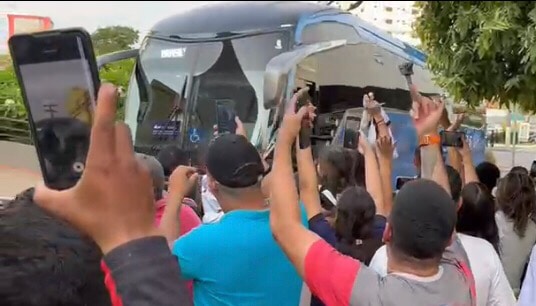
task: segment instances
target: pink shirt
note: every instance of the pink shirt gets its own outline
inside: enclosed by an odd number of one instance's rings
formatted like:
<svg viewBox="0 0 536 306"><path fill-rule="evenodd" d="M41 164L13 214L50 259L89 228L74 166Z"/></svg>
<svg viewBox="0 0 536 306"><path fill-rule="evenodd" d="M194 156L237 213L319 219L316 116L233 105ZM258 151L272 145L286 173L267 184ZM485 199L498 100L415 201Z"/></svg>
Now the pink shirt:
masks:
<svg viewBox="0 0 536 306"><path fill-rule="evenodd" d="M195 228L202 224L200 219L193 209L188 204L196 204L192 199L186 198L183 201L182 206L180 212L179 220L180 228L180 237L186 234ZM156 209L155 220L157 225L159 225L165 208L167 199L164 198L156 202ZM193 284L190 280L187 284L188 290L192 299L193 297Z"/></svg>
<svg viewBox="0 0 536 306"><path fill-rule="evenodd" d="M181 209L179 218L180 224L180 236L182 236L198 226L201 225L201 221L193 209L189 206L189 202L194 202L191 199L185 198ZM156 202L156 222L159 226L165 208L167 199L164 198Z"/></svg>

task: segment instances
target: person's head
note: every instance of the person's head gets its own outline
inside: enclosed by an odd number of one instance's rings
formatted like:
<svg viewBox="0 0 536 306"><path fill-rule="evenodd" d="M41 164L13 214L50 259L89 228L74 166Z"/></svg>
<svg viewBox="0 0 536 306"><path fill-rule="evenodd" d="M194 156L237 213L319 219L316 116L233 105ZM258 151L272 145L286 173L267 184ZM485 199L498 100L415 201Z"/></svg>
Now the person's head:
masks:
<svg viewBox="0 0 536 306"><path fill-rule="evenodd" d="M321 185L329 190L335 195L339 194L347 187L355 184L354 174L352 171L354 163L354 158L348 150L341 147L329 146L324 148L319 157L318 162L318 173Z"/></svg>
<svg viewBox="0 0 536 306"><path fill-rule="evenodd" d="M421 170L421 160L420 147L417 147L414 152L414 158L413 160L414 164L417 174L420 174Z"/></svg>
<svg viewBox="0 0 536 306"><path fill-rule="evenodd" d="M337 203L336 211L335 230L337 238L344 243L351 244L355 244L356 239L361 239L362 240L370 238L372 230L376 209L374 201L368 192L362 187L355 186L357 187L349 187L343 191Z"/></svg>
<svg viewBox="0 0 536 306"><path fill-rule="evenodd" d="M457 218L456 230L461 233L484 239L491 243L498 253L499 247L499 241L498 228L495 219L495 205L494 200L486 186L479 182L472 182L465 185L461 193L461 205L458 211Z"/></svg>
<svg viewBox="0 0 536 306"><path fill-rule="evenodd" d="M181 149L176 145L169 145L165 147L157 154L156 159L159 161L163 168L165 176L170 176L175 169L180 166L189 166L189 156L187 152Z"/></svg>
<svg viewBox="0 0 536 306"><path fill-rule="evenodd" d="M437 269L444 250L451 243L456 221L456 206L446 191L436 183L430 180L418 179L407 183L400 189L396 197L383 237L388 249L388 266L390 270L404 269L421 270Z"/></svg>
<svg viewBox="0 0 536 306"><path fill-rule="evenodd" d="M163 198L163 194L165 187L165 180L164 169L158 160L154 157L146 154L136 153L136 159L148 169L151 175L152 179L154 195L155 202Z"/></svg>
<svg viewBox="0 0 536 306"><path fill-rule="evenodd" d="M1 212L0 225L0 234L2 241L0 255L0 274L2 278L0 282L0 301L2 306L60 306L111 305L110 297L104 285L104 278L100 264L102 255L97 245L91 240L67 224L49 215L32 201L34 191L30 189L22 193L14 200L8 203Z"/></svg>
<svg viewBox="0 0 536 306"><path fill-rule="evenodd" d="M506 217L514 222L514 230L519 236L523 237L529 221L531 218L536 218L536 195L533 181L528 175L519 173L508 173L505 177L500 180L496 192L496 201L499 210L503 212Z"/></svg>
<svg viewBox="0 0 536 306"><path fill-rule="evenodd" d="M462 190L462 180L458 171L451 166L450 165L446 165L446 170L449 182L449 184L453 201L457 203L460 197L460 194Z"/></svg>
<svg viewBox="0 0 536 306"><path fill-rule="evenodd" d="M497 181L500 177L500 171L496 165L492 163L486 161L481 163L475 168L479 181L483 183L488 189L491 193L497 184Z"/></svg>
<svg viewBox="0 0 536 306"><path fill-rule="evenodd" d="M264 203L264 196L261 189L261 183L265 172L265 168L260 156L254 146L243 136L232 134L224 134L216 138L209 146L206 160L209 188L214 195L225 212L242 208L257 208Z"/></svg>
<svg viewBox="0 0 536 306"><path fill-rule="evenodd" d="M522 174L529 175L529 171L524 167L520 166L514 166L510 171L510 173L517 173Z"/></svg>
<svg viewBox="0 0 536 306"><path fill-rule="evenodd" d="M530 172L530 176L533 180L536 179L536 161L532 161L534 162L531 165Z"/></svg>

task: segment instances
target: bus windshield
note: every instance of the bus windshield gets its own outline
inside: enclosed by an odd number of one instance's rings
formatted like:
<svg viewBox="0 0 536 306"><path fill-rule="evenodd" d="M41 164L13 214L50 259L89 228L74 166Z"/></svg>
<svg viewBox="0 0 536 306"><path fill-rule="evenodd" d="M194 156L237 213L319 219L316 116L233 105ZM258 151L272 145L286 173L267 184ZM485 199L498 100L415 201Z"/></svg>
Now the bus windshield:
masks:
<svg viewBox="0 0 536 306"><path fill-rule="evenodd" d="M250 138L254 138L256 134L256 124L263 108L263 80L265 67L269 60L288 49L288 35L284 32L277 32L226 40L195 43L189 43L153 38L148 38L143 42L136 68L131 80L127 96L125 120L132 130L136 148L143 152L150 148L160 147L169 143L176 143L186 148L208 142L211 137L213 126L216 122L216 102L223 101L234 105L235 111L242 121ZM190 89L186 99L182 99L186 86Z"/></svg>

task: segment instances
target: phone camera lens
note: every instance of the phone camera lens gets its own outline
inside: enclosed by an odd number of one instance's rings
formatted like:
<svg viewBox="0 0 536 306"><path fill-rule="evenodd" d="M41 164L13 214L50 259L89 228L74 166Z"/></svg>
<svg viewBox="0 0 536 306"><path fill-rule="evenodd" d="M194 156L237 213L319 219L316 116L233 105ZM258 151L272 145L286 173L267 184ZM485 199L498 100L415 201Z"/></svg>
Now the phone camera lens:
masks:
<svg viewBox="0 0 536 306"><path fill-rule="evenodd" d="M84 171L85 165L81 162L74 162L72 168L73 168L73 171L77 172L75 173L80 173Z"/></svg>

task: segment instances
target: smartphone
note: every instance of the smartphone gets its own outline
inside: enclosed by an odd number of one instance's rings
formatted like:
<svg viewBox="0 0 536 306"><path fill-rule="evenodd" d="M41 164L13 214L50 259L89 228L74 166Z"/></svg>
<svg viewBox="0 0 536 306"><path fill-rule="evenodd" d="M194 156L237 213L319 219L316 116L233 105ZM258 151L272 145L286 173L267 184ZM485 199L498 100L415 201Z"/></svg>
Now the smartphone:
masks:
<svg viewBox="0 0 536 306"><path fill-rule="evenodd" d="M235 120L236 114L234 101L230 100L216 100L216 111L217 115L216 118L217 122L218 134L230 133L233 134L236 132L237 125Z"/></svg>
<svg viewBox="0 0 536 306"><path fill-rule="evenodd" d="M311 139L312 130L309 124L309 120L308 113L302 122L302 124L299 135L299 145L300 149L304 149L308 148L311 144ZM310 93L309 95L310 87L308 92L304 92L299 98L295 106L295 111L298 112L300 108L308 105L313 102ZM298 87L294 92L295 93L302 89Z"/></svg>
<svg viewBox="0 0 536 306"><path fill-rule="evenodd" d="M360 118L352 116L348 116L346 119L344 134L343 145L344 148L353 149L357 149L359 141L360 134L359 132L360 122Z"/></svg>
<svg viewBox="0 0 536 306"><path fill-rule="evenodd" d="M460 148L463 147L463 141L465 134L462 132L440 131L441 142L442 146L451 147L456 147Z"/></svg>
<svg viewBox="0 0 536 306"><path fill-rule="evenodd" d="M97 91L100 84L97 67L90 36L84 29L75 28L27 34L13 35L8 42L16 74L22 93L23 100L27 111L29 124L45 184L51 188L60 190L74 186L84 170Z"/></svg>
<svg viewBox="0 0 536 306"><path fill-rule="evenodd" d="M413 63L411 62L407 62L400 65L399 66L399 70L401 74L405 77L408 84L412 84L412 75L414 74L413 69Z"/></svg>
<svg viewBox="0 0 536 306"><path fill-rule="evenodd" d="M410 181L415 180L415 177L402 176L398 176L396 179L396 190L400 190L404 185L405 184Z"/></svg>

